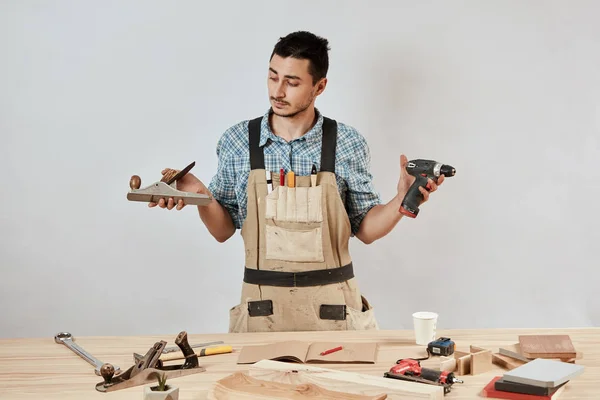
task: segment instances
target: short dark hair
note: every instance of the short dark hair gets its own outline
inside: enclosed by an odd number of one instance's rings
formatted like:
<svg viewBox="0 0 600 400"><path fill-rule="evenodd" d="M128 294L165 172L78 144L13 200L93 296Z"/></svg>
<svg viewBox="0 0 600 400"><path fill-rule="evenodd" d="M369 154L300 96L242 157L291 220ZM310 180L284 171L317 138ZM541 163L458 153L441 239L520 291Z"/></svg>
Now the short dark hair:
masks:
<svg viewBox="0 0 600 400"><path fill-rule="evenodd" d="M329 65L328 50L330 50L328 40L306 31L298 31L289 34L285 37L281 37L274 47L271 58L276 54L282 58L292 57L298 59L309 59L309 72L313 78L313 85L323 78L327 75Z"/></svg>

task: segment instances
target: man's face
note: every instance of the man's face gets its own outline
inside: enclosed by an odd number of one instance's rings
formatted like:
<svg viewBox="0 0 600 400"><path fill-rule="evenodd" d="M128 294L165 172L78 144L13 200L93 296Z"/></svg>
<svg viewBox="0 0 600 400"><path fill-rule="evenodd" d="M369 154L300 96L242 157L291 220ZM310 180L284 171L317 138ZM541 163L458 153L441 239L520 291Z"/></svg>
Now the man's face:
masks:
<svg viewBox="0 0 600 400"><path fill-rule="evenodd" d="M286 117L293 117L309 108L313 103L315 98L324 90L326 82L325 78L313 85L313 78L309 71L309 65L310 61L306 59L298 59L290 57L283 58L275 54L271 60L269 68L268 87L270 102L274 113L279 116Z"/></svg>

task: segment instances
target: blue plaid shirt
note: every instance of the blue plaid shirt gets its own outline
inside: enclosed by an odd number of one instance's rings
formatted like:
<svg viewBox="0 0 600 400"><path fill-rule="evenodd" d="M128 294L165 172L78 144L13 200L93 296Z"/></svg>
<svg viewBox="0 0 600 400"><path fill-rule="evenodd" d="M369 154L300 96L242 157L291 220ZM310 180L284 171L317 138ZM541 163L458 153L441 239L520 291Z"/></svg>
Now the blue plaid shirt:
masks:
<svg viewBox="0 0 600 400"><path fill-rule="evenodd" d="M370 154L367 142L361 134L354 128L338 121L338 133L336 151L335 171L339 192L346 209L351 224L352 234L356 234L363 218L372 207L382 202L373 185L370 169ZM217 144L218 169L208 187L215 199L228 210L237 229L241 228L246 215L247 193L247 183L250 171L248 129L248 119L235 125L224 132ZM317 110L318 119L314 127L300 138L288 142L272 133L268 122L269 110L264 115L261 126L260 145L265 145L270 138L271 143L264 147L265 169L278 173L281 167L287 172L291 170L298 176L310 175L313 163L320 171L323 115Z"/></svg>

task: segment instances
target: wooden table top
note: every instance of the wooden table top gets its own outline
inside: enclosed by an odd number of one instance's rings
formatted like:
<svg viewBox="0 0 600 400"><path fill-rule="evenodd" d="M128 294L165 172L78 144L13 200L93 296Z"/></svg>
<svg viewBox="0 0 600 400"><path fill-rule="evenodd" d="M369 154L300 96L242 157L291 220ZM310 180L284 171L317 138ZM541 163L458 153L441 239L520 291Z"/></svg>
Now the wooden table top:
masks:
<svg viewBox="0 0 600 400"><path fill-rule="evenodd" d="M108 393L97 392L94 387L103 378L94 374L94 368L62 344L56 344L53 337L43 338L0 339L0 399L62 399L105 399L114 400L143 398L143 385ZM205 399L208 390L214 382L234 372L247 370L249 366L236 364L239 352L244 345L264 344L286 340L325 341L376 341L380 344L376 364L356 364L352 365L320 364L319 367L357 372L381 376L393 366L397 359L425 355L425 347L414 344L413 330L394 331L381 330L376 331L320 332L251 333L239 334L194 334L187 332L190 344L222 340L233 347L234 353L199 358L201 365L207 368L204 372L174 379L171 383L180 387L180 400ZM585 366L584 373L568 383L560 399L600 399L600 328L579 328L575 329L504 329L440 330L436 335L450 337L455 341L457 350L468 349L471 344L497 352L499 346L517 343L519 334L569 334L577 352L583 353L583 358L576 363ZM71 332L79 345L103 362L110 362L125 370L133 365L133 352L144 354L158 341L165 340L168 346L174 346L174 340L179 332L158 336L90 337L77 337L77 332ZM476 376L466 375L461 377L465 384L455 384L447 399L477 399L482 389L494 376L503 374L505 370L494 365L491 371Z"/></svg>

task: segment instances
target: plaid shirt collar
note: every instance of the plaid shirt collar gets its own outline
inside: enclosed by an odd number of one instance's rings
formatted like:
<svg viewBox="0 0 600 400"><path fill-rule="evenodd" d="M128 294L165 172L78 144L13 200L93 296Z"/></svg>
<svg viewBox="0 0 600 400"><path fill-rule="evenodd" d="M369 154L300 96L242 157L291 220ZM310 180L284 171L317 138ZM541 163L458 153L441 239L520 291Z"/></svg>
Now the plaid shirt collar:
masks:
<svg viewBox="0 0 600 400"><path fill-rule="evenodd" d="M268 142L278 141L286 144L285 140L279 137L272 132L269 122L269 118L273 111L271 107L263 116L261 123L261 129L259 146L263 147ZM305 141L309 143L322 140L322 134L323 116L316 107L315 112L317 116L317 121L313 127L301 137L293 140L290 142L301 141Z"/></svg>

